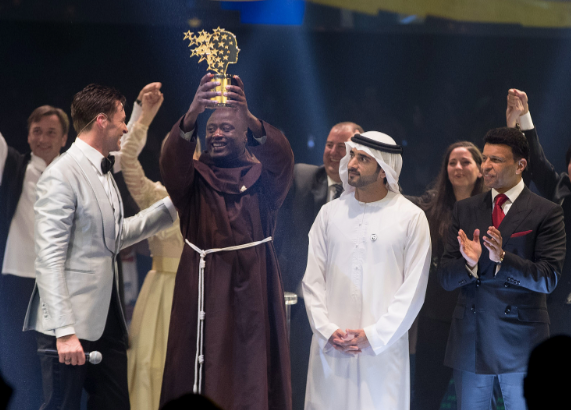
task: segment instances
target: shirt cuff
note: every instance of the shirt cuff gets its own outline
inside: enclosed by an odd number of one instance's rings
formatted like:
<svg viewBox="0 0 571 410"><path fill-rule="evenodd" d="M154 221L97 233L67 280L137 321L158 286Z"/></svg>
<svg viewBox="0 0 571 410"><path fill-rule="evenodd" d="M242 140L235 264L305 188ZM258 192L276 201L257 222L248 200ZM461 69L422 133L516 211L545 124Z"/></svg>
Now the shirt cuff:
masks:
<svg viewBox="0 0 571 410"><path fill-rule="evenodd" d="M71 326L67 326L60 328L55 329L55 334L56 338L58 338L70 335L75 334L75 332L74 327L70 325Z"/></svg>
<svg viewBox="0 0 571 410"><path fill-rule="evenodd" d="M524 115L520 116L518 120L519 121L521 130L524 131L530 130L534 128L534 125L531 117L530 112L529 112Z"/></svg>
<svg viewBox="0 0 571 410"><path fill-rule="evenodd" d="M383 349L384 347L374 325L369 325L371 326L364 327L363 330L366 336L371 347L375 353L375 354L379 354Z"/></svg>
<svg viewBox="0 0 571 410"><path fill-rule="evenodd" d="M263 145L266 141L267 139L267 135L264 134L262 137L258 138L257 139L254 135L253 137L254 141L255 139L259 145Z"/></svg>
<svg viewBox="0 0 571 410"><path fill-rule="evenodd" d="M140 117L142 113L142 106L135 102L133 105L133 108L129 122L127 126L129 129L135 124Z"/></svg>
<svg viewBox="0 0 571 410"><path fill-rule="evenodd" d="M470 267L466 264L465 266L467 270L470 275L477 279L479 278L478 273L478 265L476 264L473 269L469 268Z"/></svg>
<svg viewBox="0 0 571 410"><path fill-rule="evenodd" d="M170 197L165 197L163 200L164 205L166 206L170 214L173 221L173 222L176 221L177 217L178 217L176 208L173 203Z"/></svg>
<svg viewBox="0 0 571 410"><path fill-rule="evenodd" d="M190 141L194 132L194 129L190 130L190 131L185 133L181 128L180 130L180 136L187 141Z"/></svg>

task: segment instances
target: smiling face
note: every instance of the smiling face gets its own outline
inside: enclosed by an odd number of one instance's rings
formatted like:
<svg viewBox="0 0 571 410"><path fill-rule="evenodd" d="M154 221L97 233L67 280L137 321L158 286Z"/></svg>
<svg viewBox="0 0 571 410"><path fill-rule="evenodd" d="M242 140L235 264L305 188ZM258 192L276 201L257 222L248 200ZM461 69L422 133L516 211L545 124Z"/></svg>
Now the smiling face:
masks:
<svg viewBox="0 0 571 410"><path fill-rule="evenodd" d="M107 152L118 151L120 150L120 144L121 138L124 134L128 132L126 124L126 115L122 103L116 100L116 111L111 117L107 119L107 124L105 128L105 147Z"/></svg>
<svg viewBox="0 0 571 410"><path fill-rule="evenodd" d="M385 177L385 173L379 165L375 158L362 151L353 148L350 153L350 159L348 165L348 184L356 188L362 188L375 183L383 182Z"/></svg>
<svg viewBox="0 0 571 410"><path fill-rule="evenodd" d="M521 175L527 164L526 159L515 160L513 154L511 147L501 144L492 144L486 143L484 147L483 154L482 172L485 185L496 190L502 194L517 184L521 179Z"/></svg>
<svg viewBox="0 0 571 410"><path fill-rule="evenodd" d="M447 168L448 177L450 182L454 188L467 188L472 191L478 178L482 176L478 165L475 161L472 155L468 149L463 147L453 149L449 156Z"/></svg>
<svg viewBox="0 0 571 410"><path fill-rule="evenodd" d="M43 159L49 165L53 159L59 155L61 148L65 146L67 139L67 134L64 134L61 123L57 115L42 116L39 121L30 123L28 138L28 142L33 154Z"/></svg>
<svg viewBox="0 0 571 410"><path fill-rule="evenodd" d="M340 161L346 154L346 149L345 142L350 140L350 138L357 132L349 127L334 127L331 131L327 139L323 156L323 161L327 175L336 182L341 182L339 175L339 165Z"/></svg>
<svg viewBox="0 0 571 410"><path fill-rule="evenodd" d="M244 153L247 140L247 128L244 122L236 115L236 111L232 109L224 108L213 112L208 121L206 128L206 149L214 160L225 159L233 159L238 157Z"/></svg>

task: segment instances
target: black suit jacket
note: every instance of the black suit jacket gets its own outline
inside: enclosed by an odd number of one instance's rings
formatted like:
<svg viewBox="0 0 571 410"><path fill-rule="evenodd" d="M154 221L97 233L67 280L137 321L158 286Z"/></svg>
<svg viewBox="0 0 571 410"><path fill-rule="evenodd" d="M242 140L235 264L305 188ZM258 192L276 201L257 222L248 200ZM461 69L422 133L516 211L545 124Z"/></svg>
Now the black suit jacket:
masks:
<svg viewBox="0 0 571 410"><path fill-rule="evenodd" d="M22 192L24 179L27 166L31 158L31 153L22 154L13 148L9 146L3 175L0 175L2 182L0 186L0 269L2 269L5 249L10 226L14 215Z"/></svg>
<svg viewBox="0 0 571 410"><path fill-rule="evenodd" d="M565 199L571 197L571 181L567 172L557 173L553 166L546 157L540 142L535 128L530 130L524 131L526 137L530 148L530 160L528 165L531 175L531 179L535 184L542 196L560 205L563 205Z"/></svg>
<svg viewBox="0 0 571 410"><path fill-rule="evenodd" d="M478 265L478 280L469 274L457 240L457 231L462 228L470 239L476 228L484 235L492 224L492 205L491 192L483 193L456 203L453 213L453 219L438 274L441 285L447 290L462 289L455 309L445 357L445 366L481 374L497 374L515 372L525 372L529 355L534 346L549 337L549 317L546 305L546 294L552 292L559 280L566 250L563 214L561 207L534 194L526 186L508 212L499 228L503 239L504 260L499 271L495 276L496 264L489 259L489 251L483 246Z"/></svg>
<svg viewBox="0 0 571 410"><path fill-rule="evenodd" d="M535 128L524 132L530 147L530 160L527 167L530 171L532 180L542 196L562 206L565 220L565 227L567 236L571 235L571 182L566 172L558 173L546 157L540 142ZM564 266L561 280L554 292L548 296L547 303L551 321L551 334L566 334L571 335L571 305L567 304L567 300L571 294L571 254L568 253Z"/></svg>
<svg viewBox="0 0 571 410"><path fill-rule="evenodd" d="M279 211L274 242L277 253L285 291L295 292L304 276L307 262L308 248L308 234L320 209L327 202L328 187L327 176L324 166L318 166L306 164L295 164L294 169L294 175L293 182L284 203Z"/></svg>

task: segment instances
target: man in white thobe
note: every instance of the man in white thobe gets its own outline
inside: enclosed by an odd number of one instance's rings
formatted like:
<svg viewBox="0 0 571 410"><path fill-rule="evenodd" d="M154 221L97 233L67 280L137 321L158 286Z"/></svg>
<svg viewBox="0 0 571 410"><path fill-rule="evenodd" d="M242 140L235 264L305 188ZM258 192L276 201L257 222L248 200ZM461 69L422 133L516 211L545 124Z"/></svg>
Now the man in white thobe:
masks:
<svg viewBox="0 0 571 410"><path fill-rule="evenodd" d="M410 391L408 332L423 303L428 276L431 251L429 226L423 211L400 194L398 179L402 165L402 149L388 135L373 131L355 135L347 143L347 155L341 160L340 173L345 193L337 200L331 201L322 207L309 234L308 264L302 284L308 317L314 334L311 347L305 405L306 410L364 409L401 410L409 409Z"/></svg>

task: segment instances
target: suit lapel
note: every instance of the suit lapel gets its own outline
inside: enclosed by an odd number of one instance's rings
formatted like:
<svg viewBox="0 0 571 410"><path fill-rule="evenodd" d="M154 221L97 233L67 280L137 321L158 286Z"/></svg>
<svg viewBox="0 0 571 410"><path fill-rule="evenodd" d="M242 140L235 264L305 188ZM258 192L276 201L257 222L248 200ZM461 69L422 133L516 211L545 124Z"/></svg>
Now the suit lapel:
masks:
<svg viewBox="0 0 571 410"><path fill-rule="evenodd" d="M124 214L123 213L123 204L120 192L113 176L114 175L111 175L111 179L119 204L119 221L118 225L119 227L119 231L116 240L116 250L120 250L121 237L122 231Z"/></svg>
<svg viewBox="0 0 571 410"><path fill-rule="evenodd" d="M487 191L489 192L483 196L483 200L480 204L477 211L477 225L480 230L480 241L482 249L482 254L479 261L478 268L478 274L482 273L483 274L489 269L491 264L496 265L489 258L489 252L484 245L483 238L487 231L489 226L492 226L492 206L491 191ZM470 233L466 233L468 236L470 239Z"/></svg>
<svg viewBox="0 0 571 410"><path fill-rule="evenodd" d="M327 175L324 166L323 166L316 172L312 187L312 192L314 200L314 217L316 217L320 210L323 205L327 202L328 186L327 179Z"/></svg>
<svg viewBox="0 0 571 410"><path fill-rule="evenodd" d="M103 234L106 246L113 254L116 250L115 219L112 208L104 188L102 184L88 159L84 156L81 150L74 144L67 151L77 163L94 192L97 204L98 204L101 214L103 227Z"/></svg>
<svg viewBox="0 0 571 410"><path fill-rule="evenodd" d="M508 243L511 236L522 222L532 210L529 205L529 201L531 197L529 189L526 186L520 194L510 208L499 227L502 238L502 246L505 250L505 245Z"/></svg>

